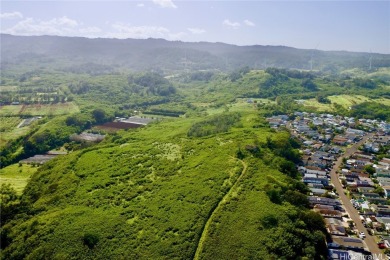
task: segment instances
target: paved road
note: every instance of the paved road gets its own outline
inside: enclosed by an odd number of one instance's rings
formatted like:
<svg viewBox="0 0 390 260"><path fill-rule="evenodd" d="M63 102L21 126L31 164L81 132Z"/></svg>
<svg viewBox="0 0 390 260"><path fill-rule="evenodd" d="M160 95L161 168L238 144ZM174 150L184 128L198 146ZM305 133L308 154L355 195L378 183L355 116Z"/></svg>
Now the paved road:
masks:
<svg viewBox="0 0 390 260"><path fill-rule="evenodd" d="M364 143L372 134L370 134L363 137L363 139L348 149L346 151L343 156L339 157L331 171L331 180L336 189L340 199L344 206L351 219L356 223L356 226L359 232L364 232L366 236L365 242L369 251L373 254L378 255L383 253L378 247L374 239L374 237L369 235L366 229L361 222L358 211L354 208L348 197L344 193L344 191L336 172L339 168L342 163L343 158L351 156L355 152L357 151L358 147ZM381 259L387 259L383 254Z"/></svg>

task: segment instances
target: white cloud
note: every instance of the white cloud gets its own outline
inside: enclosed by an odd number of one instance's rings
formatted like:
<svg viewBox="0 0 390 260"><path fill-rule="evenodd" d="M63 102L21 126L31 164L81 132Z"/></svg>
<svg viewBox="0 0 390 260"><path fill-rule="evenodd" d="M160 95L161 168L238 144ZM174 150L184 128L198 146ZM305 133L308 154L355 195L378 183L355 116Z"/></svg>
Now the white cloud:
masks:
<svg viewBox="0 0 390 260"><path fill-rule="evenodd" d="M163 38L169 40L182 40L188 34L184 32L172 32L167 28L160 26L135 26L128 24L119 23L115 23L110 26L115 30L112 32L107 34L106 37L123 39L128 38L144 39L149 38Z"/></svg>
<svg viewBox="0 0 390 260"><path fill-rule="evenodd" d="M159 26L133 26L121 23L114 23L116 24L112 24L112 28L116 31L108 35L115 38L151 38L149 37L156 38L162 38L170 33L170 32L167 28Z"/></svg>
<svg viewBox="0 0 390 260"><path fill-rule="evenodd" d="M255 22L254 24L252 21L245 19L247 20L244 20L245 25L252 27L255 26Z"/></svg>
<svg viewBox="0 0 390 260"><path fill-rule="evenodd" d="M231 28L236 29L239 27L240 27L240 23L236 22L233 22L228 19L225 19L222 24L226 26Z"/></svg>
<svg viewBox="0 0 390 260"><path fill-rule="evenodd" d="M173 0L153 0L153 4L154 3L164 8L177 8L177 6L171 1Z"/></svg>
<svg viewBox="0 0 390 260"><path fill-rule="evenodd" d="M2 32L11 34L16 35L48 35L71 36L98 37L100 32L101 34L101 29L97 27L85 27L76 21L65 16L61 17L48 20L39 20L31 18L26 18L20 21L13 26L6 29L2 28Z"/></svg>
<svg viewBox="0 0 390 260"><path fill-rule="evenodd" d="M58 26L73 27L74 27L78 26L78 22L65 16L59 18L55 18L46 22L42 22L42 24Z"/></svg>
<svg viewBox="0 0 390 260"><path fill-rule="evenodd" d="M10 13L1 13L0 16L1 19L22 19L23 17L23 15L19 12L14 12Z"/></svg>
<svg viewBox="0 0 390 260"><path fill-rule="evenodd" d="M187 30L191 32L193 34L201 34L207 32L203 29L199 28L187 28Z"/></svg>
<svg viewBox="0 0 390 260"><path fill-rule="evenodd" d="M138 5L137 3L137 7L141 7L141 8L145 6L143 3L139 3Z"/></svg>

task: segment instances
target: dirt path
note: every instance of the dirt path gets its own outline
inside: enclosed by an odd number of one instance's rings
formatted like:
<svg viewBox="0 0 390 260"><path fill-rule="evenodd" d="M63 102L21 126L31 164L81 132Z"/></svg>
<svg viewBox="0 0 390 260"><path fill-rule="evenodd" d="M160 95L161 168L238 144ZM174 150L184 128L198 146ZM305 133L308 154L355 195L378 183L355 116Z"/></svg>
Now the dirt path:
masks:
<svg viewBox="0 0 390 260"><path fill-rule="evenodd" d="M339 157L331 171L331 180L337 191L339 195L339 198L342 202L347 212L350 217L356 224L356 226L359 232L364 232L366 236L365 240L364 240L367 247L370 252L378 257L382 252L378 247L374 239L374 237L369 235L366 229L361 222L358 211L354 208L348 197L345 195L344 190L341 184L336 172L339 168L342 163L343 158L347 158L357 151L358 147L362 145L372 134L370 134L365 136L362 140L355 144L351 147L347 149L343 156ZM383 259L387 258L383 255L382 255Z"/></svg>
<svg viewBox="0 0 390 260"><path fill-rule="evenodd" d="M208 233L209 228L211 224L217 213L221 208L228 200L233 191L236 190L238 184L245 174L247 170L247 164L243 161L239 159L235 158L233 158L241 162L243 166L243 169L240 175L236 180L230 189L225 195L219 202L217 206L213 211L205 224L200 238L197 247L194 257L194 260L198 260L203 249L204 243Z"/></svg>

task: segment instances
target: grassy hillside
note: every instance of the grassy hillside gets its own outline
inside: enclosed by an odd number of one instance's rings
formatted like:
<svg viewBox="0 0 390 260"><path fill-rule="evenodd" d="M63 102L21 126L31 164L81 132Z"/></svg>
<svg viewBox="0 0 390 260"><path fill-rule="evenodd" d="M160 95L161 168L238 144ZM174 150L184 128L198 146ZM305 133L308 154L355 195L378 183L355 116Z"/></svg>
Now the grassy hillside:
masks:
<svg viewBox="0 0 390 260"><path fill-rule="evenodd" d="M38 169L38 167L34 167L30 165L25 164L21 165L17 164L14 164L1 169L0 170L0 183L5 184L9 184L15 189L18 194L22 194L22 193L30 178Z"/></svg>
<svg viewBox="0 0 390 260"><path fill-rule="evenodd" d="M248 110L240 116L241 124L232 125L227 131L198 138L188 137L188 132L193 124L203 122L201 118L184 118L153 124L144 129L125 131L111 140L94 147L79 151L48 163L37 172L27 186L20 202L22 212L4 226L2 233L3 240L8 245L3 252L3 257L7 259L29 258L34 259L48 258L53 259L189 259L194 257L206 223L212 217L209 231L204 234L204 243L198 255L202 259L217 259L228 259L238 255L237 248L244 244L239 257L252 258L256 252L262 252L258 257L281 257L284 252L257 241L268 241L269 227L263 229L261 220L270 214L275 218L276 224L273 228L282 228L286 221L292 225L292 232L298 228L291 224L293 220L299 219L306 210L283 199L284 193L288 192L296 181L276 170L283 159L268 148L266 138L271 138L276 146L288 144L288 136L285 132L273 133L267 128L253 128L260 120L255 113ZM313 246L320 246L323 242L323 236L297 238ZM315 257L312 251L298 251L290 257L306 256ZM261 153L252 154L253 150L245 150L247 145L257 145ZM277 193L281 201L272 201L275 196L269 196ZM224 245L217 253L215 245ZM280 236L281 243L290 243ZM221 228L227 231L220 237ZM247 239L254 236L260 240Z"/></svg>

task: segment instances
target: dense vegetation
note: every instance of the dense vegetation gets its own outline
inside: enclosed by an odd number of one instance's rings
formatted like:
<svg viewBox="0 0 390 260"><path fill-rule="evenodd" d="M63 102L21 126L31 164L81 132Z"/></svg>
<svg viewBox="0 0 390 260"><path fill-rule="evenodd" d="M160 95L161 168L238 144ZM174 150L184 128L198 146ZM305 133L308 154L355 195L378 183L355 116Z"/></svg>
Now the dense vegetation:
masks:
<svg viewBox="0 0 390 260"><path fill-rule="evenodd" d="M312 69L334 73L351 68L369 69L368 56L372 56L372 66L376 68L389 67L390 63L389 55L371 53L334 52L315 50L304 50L281 46L238 46L220 43L189 43L176 41L172 42L161 39L128 39L124 40L112 39L90 39L77 37L71 38L67 37L45 36L30 37L14 36L2 34L1 39L2 68L13 68L32 64L37 68L51 68L55 67L62 72L78 74L87 74L91 76L112 74L125 69L140 71L152 70L158 72L169 73L186 70L194 71L205 70L233 71L247 66L258 69L264 69L268 67L273 67L306 70L310 69L310 61L314 55L316 60Z"/></svg>
<svg viewBox="0 0 390 260"><path fill-rule="evenodd" d="M372 102L366 102L353 106L351 113L352 116L360 118L375 119L379 119L383 120L390 121L390 106L385 105Z"/></svg>
<svg viewBox="0 0 390 260"><path fill-rule="evenodd" d="M162 258L173 258L188 259L194 255L203 227L211 212L242 174L238 182L239 188L235 196L229 199L229 203L216 214L222 218L216 222L229 226L223 236L229 236L230 231L243 239L222 241L225 249L216 251L214 236L220 233L222 229L216 229L207 240L201 258L208 259L210 255L228 259L241 242L246 245L240 251L241 256L252 257L254 252L259 252L259 257L302 256L312 257L322 255L322 251L314 251L313 247L322 248L324 243L323 224L309 225L319 232L310 232L307 228L310 222L316 220L316 215L311 216L299 200L294 201L291 194L298 198L300 191L288 172L284 174L274 169L282 167L284 158L280 157L278 149L287 149L294 154L294 148L283 141L289 138L287 133L273 133L267 128L252 128L257 123L252 112L239 119L243 125L223 134L210 134L205 139L186 138L189 128L199 123L189 119L157 124L145 129L123 133L116 141L85 149L44 165L32 178L19 201L13 197L12 204L18 204L4 220L5 224L2 229L2 244L8 245L2 253L6 259L71 257L80 259L133 257L139 259ZM235 157L240 145L257 146L261 151L258 157L253 156L253 149L243 149L241 159ZM245 236L257 237L265 243L244 239ZM270 233L278 237L280 247L271 246L275 238ZM247 225L244 233L241 225L234 224L234 219ZM291 236L283 236L281 232L288 227ZM293 237L304 230L308 233L304 236ZM241 160L250 165L245 172ZM302 225L293 224L298 219L302 219ZM292 245L290 239L299 239ZM260 209L271 208L269 212ZM11 203L9 198L6 205Z"/></svg>
<svg viewBox="0 0 390 260"><path fill-rule="evenodd" d="M229 114L224 114L216 116L214 116L211 118L196 123L192 125L188 132L188 136L199 137L206 136L219 133L228 132L228 131L232 126L238 122L239 122L240 116L239 114L235 113L227 113Z"/></svg>
<svg viewBox="0 0 390 260"><path fill-rule="evenodd" d="M304 105L301 99L323 105L325 111L360 117L388 119L390 74L388 67L389 55L373 55L377 68L368 72L361 60L363 54L345 53L323 53L324 63L318 71L280 69L292 67L306 69L309 52L282 47L240 47L221 44L168 42L160 40L108 40L68 39L70 46L55 44L64 41L62 37L32 37L28 43L24 37L3 36L2 40L2 63L1 96L1 176L23 176L23 186L1 185L1 254L3 259L197 259L301 259L321 259L326 255L324 224L320 215L308 210L307 189L300 181L295 165L300 160L299 143L286 131L273 131L264 117L281 114L292 116L295 110L317 112L319 107ZM95 128L118 117L133 116L159 118L144 128L111 132ZM70 153L41 166L18 164L19 159L60 148ZM107 137L99 144L76 144L68 137L86 130L104 132ZM270 64L280 68L252 69L265 56ZM28 46L31 53L19 52L22 46ZM31 124L22 125L33 116L37 116ZM351 63L360 68L336 72L351 67ZM75 46L85 46L74 54ZM357 96L342 104L352 94ZM112 44L112 48L102 48Z"/></svg>

